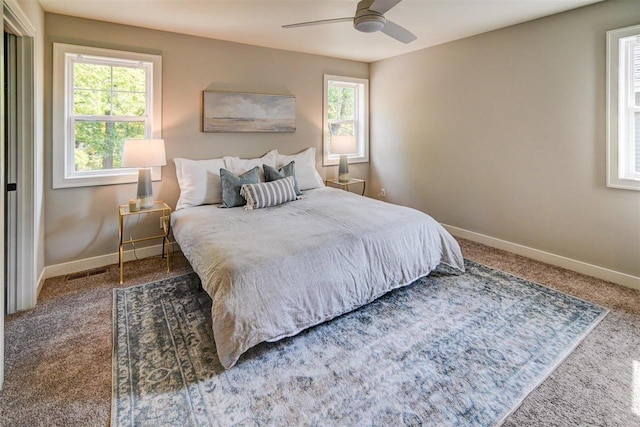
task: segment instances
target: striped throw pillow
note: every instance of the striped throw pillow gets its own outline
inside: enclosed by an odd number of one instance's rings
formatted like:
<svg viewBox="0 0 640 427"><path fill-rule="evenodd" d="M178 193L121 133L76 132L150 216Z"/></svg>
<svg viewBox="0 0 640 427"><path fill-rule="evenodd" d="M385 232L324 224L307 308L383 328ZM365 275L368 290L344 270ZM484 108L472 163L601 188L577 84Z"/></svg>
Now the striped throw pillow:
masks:
<svg viewBox="0 0 640 427"><path fill-rule="evenodd" d="M297 196L294 189L294 178L290 176L273 181L254 184L248 184L242 185L241 194L246 200L245 210L249 210L262 208L279 205L290 201L297 200Z"/></svg>

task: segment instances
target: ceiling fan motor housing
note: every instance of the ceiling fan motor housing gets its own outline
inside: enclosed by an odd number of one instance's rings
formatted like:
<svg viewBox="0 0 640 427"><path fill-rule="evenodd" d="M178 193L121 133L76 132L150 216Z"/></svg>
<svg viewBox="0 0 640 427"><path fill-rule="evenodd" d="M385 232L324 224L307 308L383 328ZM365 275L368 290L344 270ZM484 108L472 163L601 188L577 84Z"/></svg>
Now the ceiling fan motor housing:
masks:
<svg viewBox="0 0 640 427"><path fill-rule="evenodd" d="M354 18L349 17L319 20L286 25L282 28L290 28L324 24L329 24L352 21L355 29L361 32L368 33L381 32L390 37L405 44L414 41L417 37L405 28L385 18L383 14L398 4L401 0L360 0L357 5Z"/></svg>
<svg viewBox="0 0 640 427"><path fill-rule="evenodd" d="M361 0L357 6L356 14L353 21L354 28L361 32L370 33L379 31L384 27L386 20L383 15L377 12L370 10L369 9L374 0Z"/></svg>

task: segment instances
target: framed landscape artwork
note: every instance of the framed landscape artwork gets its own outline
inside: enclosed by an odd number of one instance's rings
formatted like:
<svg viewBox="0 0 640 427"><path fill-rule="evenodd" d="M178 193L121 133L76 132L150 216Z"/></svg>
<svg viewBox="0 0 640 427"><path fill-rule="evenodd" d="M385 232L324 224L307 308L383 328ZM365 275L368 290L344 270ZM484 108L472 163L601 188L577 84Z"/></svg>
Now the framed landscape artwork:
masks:
<svg viewBox="0 0 640 427"><path fill-rule="evenodd" d="M203 91L203 132L296 132L296 109L294 96L258 94Z"/></svg>

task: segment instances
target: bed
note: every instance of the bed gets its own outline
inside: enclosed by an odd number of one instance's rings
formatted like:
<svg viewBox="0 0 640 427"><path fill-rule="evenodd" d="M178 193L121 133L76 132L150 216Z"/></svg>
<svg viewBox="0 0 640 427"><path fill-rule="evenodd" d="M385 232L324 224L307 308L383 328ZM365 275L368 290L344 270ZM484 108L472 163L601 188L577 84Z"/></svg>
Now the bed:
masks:
<svg viewBox="0 0 640 427"><path fill-rule="evenodd" d="M440 262L464 272L463 256L455 239L431 217L419 211L360 196L338 189L325 187L306 191L302 199L265 209L245 210L241 207L223 209L216 205L197 206L179 210L172 215L172 227L175 238L212 300L212 326L220 362L227 369L232 367L246 350L262 342L279 340L367 304L391 290L411 283L435 269Z"/></svg>

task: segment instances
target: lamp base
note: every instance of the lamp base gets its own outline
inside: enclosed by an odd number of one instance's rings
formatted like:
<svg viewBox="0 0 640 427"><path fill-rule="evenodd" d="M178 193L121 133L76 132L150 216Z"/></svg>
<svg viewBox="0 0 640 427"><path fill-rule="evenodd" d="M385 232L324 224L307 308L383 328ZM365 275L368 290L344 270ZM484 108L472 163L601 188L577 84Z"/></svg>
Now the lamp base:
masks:
<svg viewBox="0 0 640 427"><path fill-rule="evenodd" d="M346 183L350 181L348 166L348 158L346 154L341 154L340 157L339 169L338 174L339 174L338 181L341 183Z"/></svg>
<svg viewBox="0 0 640 427"><path fill-rule="evenodd" d="M151 168L140 168L139 171L138 177L137 198L140 199L140 209L148 209L153 207L154 203L152 189Z"/></svg>

